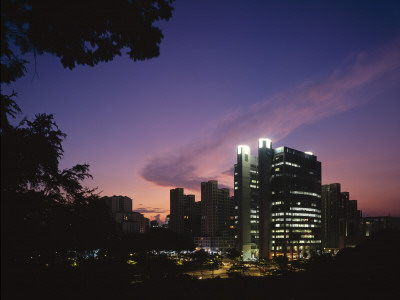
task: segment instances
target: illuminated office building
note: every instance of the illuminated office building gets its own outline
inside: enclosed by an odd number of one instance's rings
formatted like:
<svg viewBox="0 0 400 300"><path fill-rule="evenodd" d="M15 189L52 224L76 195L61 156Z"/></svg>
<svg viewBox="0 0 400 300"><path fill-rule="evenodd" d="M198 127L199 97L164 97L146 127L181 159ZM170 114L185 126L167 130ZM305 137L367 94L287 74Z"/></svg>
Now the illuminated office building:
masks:
<svg viewBox="0 0 400 300"><path fill-rule="evenodd" d="M238 204L237 244L245 260L261 257L269 258L281 255L285 255L293 259L309 255L313 251L318 252L321 248L321 164L312 153L300 151L286 147L273 148L270 139L260 139L258 143L258 156L251 156L250 147L243 145L238 146L237 153L237 164L235 164L234 185L235 197Z"/></svg>

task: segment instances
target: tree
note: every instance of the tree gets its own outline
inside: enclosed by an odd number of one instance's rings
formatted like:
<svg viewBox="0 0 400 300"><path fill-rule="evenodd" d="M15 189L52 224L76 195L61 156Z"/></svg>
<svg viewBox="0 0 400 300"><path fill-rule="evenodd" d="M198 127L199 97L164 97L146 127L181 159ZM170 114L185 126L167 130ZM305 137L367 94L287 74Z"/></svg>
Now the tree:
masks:
<svg viewBox="0 0 400 300"><path fill-rule="evenodd" d="M275 256L272 261L278 268L279 272L286 272L288 269L288 260L287 256Z"/></svg>
<svg viewBox="0 0 400 300"><path fill-rule="evenodd" d="M172 15L172 0L100 0L96 1L86 0L4 0L1 4L1 82L9 83L24 75L27 61L19 56L27 53L40 54L49 53L60 58L62 65L66 68L72 69L77 65L86 65L93 66L101 62L106 62L121 54L125 48L129 57L134 60L143 60L159 56L159 46L163 36L161 30L153 24L161 20L169 20Z"/></svg>
<svg viewBox="0 0 400 300"><path fill-rule="evenodd" d="M2 270L7 269L7 288L21 286L24 276L29 277L25 282L37 286L34 273L26 272L35 260L43 265L43 257L54 262L60 257L59 249L65 253L70 251L81 252L100 247L103 242L112 235L112 224L106 209L92 189L83 186L82 181L91 177L88 164L79 164L63 170L59 170L59 162L63 154L62 143L66 136L58 127L52 115L39 114L31 121L25 118L17 126L13 126L9 121L22 111L14 100L16 93L9 95L1 95L1 154ZM93 66L101 62L108 62L125 51L132 60L145 60L159 55L159 46L163 36L161 30L153 24L161 20L167 20L171 17L173 0L116 0L112 1L70 0L51 1L47 0L3 0L1 4L1 83L9 84L25 74L27 61L23 58L26 53L33 53L36 61L36 55L47 53L57 56L65 68L73 69L77 65L86 65ZM40 273L42 269L34 267Z"/></svg>
<svg viewBox="0 0 400 300"><path fill-rule="evenodd" d="M1 131L1 159L2 163L1 190L3 240L8 258L21 259L31 256L35 253L41 253L42 257L57 250L70 249L84 250L99 246L101 241L112 234L112 225L106 209L100 202L99 197L94 193L94 189L85 188L82 184L83 179L91 178L88 164L79 164L63 170L59 170L59 162L63 154L62 143L66 136L58 127L54 120L52 115L38 114L32 122L25 118L16 126L11 125L7 117L15 117L15 112L8 111L6 118L7 122ZM12 97L8 97L9 102L13 102Z"/></svg>
<svg viewBox="0 0 400 300"><path fill-rule="evenodd" d="M241 256L241 253L237 250L235 248L231 248L230 250L229 248L226 254L226 257L232 260L240 260Z"/></svg>

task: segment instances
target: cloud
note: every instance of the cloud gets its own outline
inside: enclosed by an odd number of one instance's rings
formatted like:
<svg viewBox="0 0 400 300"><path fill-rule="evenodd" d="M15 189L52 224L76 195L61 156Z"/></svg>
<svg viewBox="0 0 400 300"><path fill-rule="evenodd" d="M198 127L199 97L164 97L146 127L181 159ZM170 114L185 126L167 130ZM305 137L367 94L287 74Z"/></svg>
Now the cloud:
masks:
<svg viewBox="0 0 400 300"><path fill-rule="evenodd" d="M220 173L222 174L220 175L233 176L234 172L234 167L232 167L228 169Z"/></svg>
<svg viewBox="0 0 400 300"><path fill-rule="evenodd" d="M153 219L157 221L158 225L162 225L164 223L160 218L160 214L158 214L152 217Z"/></svg>
<svg viewBox="0 0 400 300"><path fill-rule="evenodd" d="M226 170L234 155L234 145L256 140L261 137L267 137L275 141L283 138L291 133L298 127L314 123L326 118L342 113L354 107L362 105L386 89L400 82L400 41L396 40L374 51L367 53L359 53L350 57L328 76L318 81L306 82L290 91L280 93L262 102L254 104L243 110L235 110L229 111L214 124L204 130L204 135L199 137L197 141L182 146L171 152L161 153L148 159L145 165L140 172L142 178L159 186L182 187L194 190L199 190L201 181L231 179L232 169Z"/></svg>
<svg viewBox="0 0 400 300"><path fill-rule="evenodd" d="M135 212L144 213L161 213L161 214L169 212L169 210L164 208L160 208L146 207L142 207L140 208L134 209Z"/></svg>

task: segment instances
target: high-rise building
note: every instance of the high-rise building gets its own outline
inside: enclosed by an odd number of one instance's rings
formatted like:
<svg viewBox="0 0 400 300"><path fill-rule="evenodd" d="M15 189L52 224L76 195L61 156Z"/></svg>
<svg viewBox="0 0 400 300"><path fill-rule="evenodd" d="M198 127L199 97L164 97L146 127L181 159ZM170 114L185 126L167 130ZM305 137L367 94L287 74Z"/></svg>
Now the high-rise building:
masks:
<svg viewBox="0 0 400 300"><path fill-rule="evenodd" d="M341 187L340 183L334 183L332 184L322 185L322 235L323 249L331 251L337 251L348 246L354 246L360 239L360 225L361 211L357 209L357 200L350 200L349 192L341 192Z"/></svg>
<svg viewBox="0 0 400 300"><path fill-rule="evenodd" d="M238 250L242 251L244 260L260 257L269 257L284 255L294 258L300 257L313 251L319 251L321 247L321 164L312 153L300 151L286 147L273 148L270 139L260 139L258 143L258 156L251 156L250 147L243 145L238 146L237 153L237 164L235 164L234 182L235 196L238 206L238 222L237 226L238 238L237 242Z"/></svg>
<svg viewBox="0 0 400 300"><path fill-rule="evenodd" d="M200 208L199 204L195 202L195 195L184 195L184 188L176 188L170 190L170 215L169 228L173 231L182 234L186 234L191 236L195 236L199 234L200 230Z"/></svg>
<svg viewBox="0 0 400 300"><path fill-rule="evenodd" d="M235 238L237 237L238 227L238 204L236 200L235 196L231 196L229 200L231 205L229 215L229 236L233 238L233 244L234 246L230 248L234 248L236 246L236 242Z"/></svg>
<svg viewBox="0 0 400 300"><path fill-rule="evenodd" d="M237 163L234 167L234 192L238 208L237 239L238 250L243 252L243 258L246 260L259 256L260 247L264 249L265 255L269 255L271 240L271 232L270 228L271 216L272 191L270 182L273 153L270 140L260 140L259 151L259 156L252 156L250 152L250 147L243 145L238 146L237 159ZM264 238L261 238L260 244L260 231L263 231ZM258 175L261 169L261 177Z"/></svg>
<svg viewBox="0 0 400 300"><path fill-rule="evenodd" d="M286 147L281 147L274 150L274 160L272 168L273 169L271 179L273 192L272 199L272 249L275 257L278 254L290 254L291 259L301 257L306 254L308 255L313 251L321 251L321 164L313 154L309 152L304 152Z"/></svg>
<svg viewBox="0 0 400 300"><path fill-rule="evenodd" d="M201 183L201 235L210 237L221 236L227 236L229 229L229 214L230 210L229 195L229 189L225 188L221 189L218 188L218 182L214 180L209 180L211 181Z"/></svg>
<svg viewBox="0 0 400 300"><path fill-rule="evenodd" d="M117 196L115 195L110 197L106 196L102 197L103 201L110 207L112 215L113 214L119 212L132 212L132 199L126 196Z"/></svg>
<svg viewBox="0 0 400 300"><path fill-rule="evenodd" d="M114 196L116 195L109 197L108 196L102 197L102 201L103 201L109 206L110 210L110 214L113 220L117 225L118 230L122 233L144 233L148 231L149 227L149 219L144 217L144 215L138 212L132 212L132 199L126 196Z"/></svg>
<svg viewBox="0 0 400 300"><path fill-rule="evenodd" d="M340 244L344 244L344 241L341 242L341 236L343 236L343 227L344 229L343 220L344 216L343 211L344 203L344 199L346 195L341 193L341 187L340 183L334 183L332 184L322 185L322 194L321 192L322 200L322 244L323 248L328 249L336 249L340 248Z"/></svg>
<svg viewBox="0 0 400 300"><path fill-rule="evenodd" d="M201 183L201 236L195 239L199 247L215 251L223 251L234 247L234 233L233 229L234 219L233 213L234 207L234 199L229 194L229 189L225 188L218 188L218 182L214 180L209 180L211 181Z"/></svg>

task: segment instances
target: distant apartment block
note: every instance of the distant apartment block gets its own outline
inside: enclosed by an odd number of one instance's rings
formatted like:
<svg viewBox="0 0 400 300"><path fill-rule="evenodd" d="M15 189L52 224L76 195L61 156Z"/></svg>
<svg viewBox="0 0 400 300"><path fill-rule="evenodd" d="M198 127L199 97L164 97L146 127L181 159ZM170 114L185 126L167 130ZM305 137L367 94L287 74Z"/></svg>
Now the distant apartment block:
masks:
<svg viewBox="0 0 400 300"><path fill-rule="evenodd" d="M218 182L214 180L209 180L211 181L201 183L201 235L196 237L195 238L195 242L199 248L201 248L213 251L224 251L235 247L235 242L233 226L234 214L234 198L230 197L229 189L225 188L218 188Z"/></svg>
<svg viewBox="0 0 400 300"><path fill-rule="evenodd" d="M122 233L144 233L148 231L149 227L149 219L144 217L144 215L138 212L132 212L132 199L128 197L124 196L114 196L110 197L106 196L101 199L110 207L110 213L114 222L118 225L119 231Z"/></svg>
<svg viewBox="0 0 400 300"><path fill-rule="evenodd" d="M109 206L111 210L111 213L114 214L118 212L132 212L132 199L126 196L117 196L113 195L115 196L109 197L106 196L101 199Z"/></svg>
<svg viewBox="0 0 400 300"><path fill-rule="evenodd" d="M365 217L361 218L361 228L362 236L364 237L368 237L370 236L374 233L380 230L387 229L396 229L400 230L400 217L382 216L377 216L375 217Z"/></svg>
<svg viewBox="0 0 400 300"><path fill-rule="evenodd" d="M218 182L214 180L209 180L211 181L201 183L201 235L204 236L213 237L220 236L220 237L229 235L229 218L232 207L229 195L229 189L225 188L221 189L218 188Z"/></svg>
<svg viewBox="0 0 400 300"><path fill-rule="evenodd" d="M176 188L170 190L170 216L168 224L169 228L176 233L185 234L192 237L200 235L200 202L195 202L195 195L184 195L184 188Z"/></svg>
<svg viewBox="0 0 400 300"><path fill-rule="evenodd" d="M347 192L342 192L340 183L334 183L332 184L322 185L322 241L324 249L336 251L349 246L354 246L360 241L360 223L362 212L357 209L357 200L350 200L349 193Z"/></svg>

